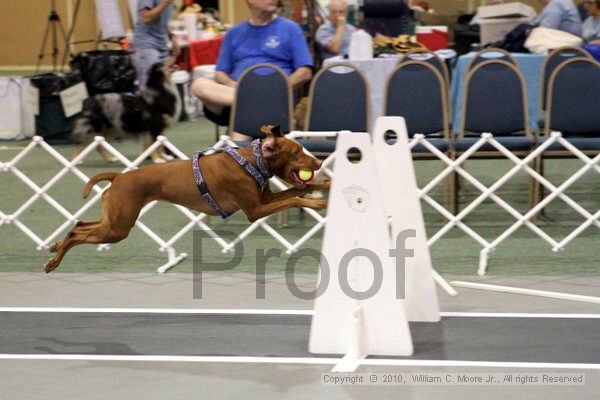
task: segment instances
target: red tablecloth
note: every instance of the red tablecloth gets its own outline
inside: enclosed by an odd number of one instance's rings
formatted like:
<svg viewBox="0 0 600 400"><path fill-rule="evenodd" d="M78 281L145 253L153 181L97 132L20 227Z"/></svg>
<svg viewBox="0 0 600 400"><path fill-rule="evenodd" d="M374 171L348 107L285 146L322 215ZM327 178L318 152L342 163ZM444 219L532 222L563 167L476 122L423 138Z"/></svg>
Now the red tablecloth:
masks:
<svg viewBox="0 0 600 400"><path fill-rule="evenodd" d="M201 65L216 64L221 46L224 36L222 35L210 40L199 40L190 42L187 49L184 49L184 52L187 51L188 64L186 67L184 57L180 56L178 60L179 64L182 69L189 68L190 72L195 67Z"/></svg>

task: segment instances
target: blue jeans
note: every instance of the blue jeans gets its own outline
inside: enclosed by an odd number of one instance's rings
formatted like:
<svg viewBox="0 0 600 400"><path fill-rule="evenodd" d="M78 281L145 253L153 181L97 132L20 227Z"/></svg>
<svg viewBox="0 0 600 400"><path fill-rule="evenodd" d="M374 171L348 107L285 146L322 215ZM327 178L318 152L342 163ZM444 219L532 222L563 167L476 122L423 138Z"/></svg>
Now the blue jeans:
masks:
<svg viewBox="0 0 600 400"><path fill-rule="evenodd" d="M133 62L136 69L139 86L140 90L144 88L148 79L149 72L152 66L153 65L158 62L163 62L168 59L169 54L168 50L162 51L150 48L135 48L133 55Z"/></svg>

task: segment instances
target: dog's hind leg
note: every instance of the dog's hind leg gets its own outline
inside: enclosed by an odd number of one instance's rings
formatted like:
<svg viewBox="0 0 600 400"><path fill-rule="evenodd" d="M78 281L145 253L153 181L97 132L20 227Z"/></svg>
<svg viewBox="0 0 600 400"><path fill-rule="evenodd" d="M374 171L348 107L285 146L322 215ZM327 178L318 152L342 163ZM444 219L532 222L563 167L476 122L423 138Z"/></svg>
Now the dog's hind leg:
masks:
<svg viewBox="0 0 600 400"><path fill-rule="evenodd" d="M142 196L130 193L122 193L112 187L104 193L102 204L102 215L99 221L84 222L80 221L75 226L66 236L63 240L53 245L50 250L56 254L45 264L44 269L46 272L50 272L57 268L68 251L75 246L82 244L91 244L116 243L126 238L134 225L141 210L147 202Z"/></svg>
<svg viewBox="0 0 600 400"><path fill-rule="evenodd" d="M95 228L95 226L101 221L78 221L74 227L71 231L71 233L82 233L87 232ZM50 246L49 251L52 253L56 253L61 247L65 241L69 237L67 234L67 237L60 241L56 242Z"/></svg>

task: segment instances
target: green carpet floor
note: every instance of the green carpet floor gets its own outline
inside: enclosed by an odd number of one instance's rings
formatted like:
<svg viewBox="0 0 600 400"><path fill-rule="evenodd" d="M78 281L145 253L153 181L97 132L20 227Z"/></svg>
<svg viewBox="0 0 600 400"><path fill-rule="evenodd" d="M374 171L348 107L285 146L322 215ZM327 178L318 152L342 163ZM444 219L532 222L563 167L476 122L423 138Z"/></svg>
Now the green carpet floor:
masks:
<svg viewBox="0 0 600 400"><path fill-rule="evenodd" d="M553 253L550 246L527 228L521 228L490 254L489 274L543 275L596 274L600 271L600 230L592 225L561 252ZM59 272L149 272L166 262L166 254L158 252L158 246L137 228L127 239L104 252L98 252L94 246L80 246L70 252L60 268ZM474 274L477 268L481 246L459 229L454 228L431 248L434 267L441 273L458 274ZM35 243L13 224L0 225L0 271L38 271L50 255L46 250L37 251ZM188 155L215 142L215 127L203 119L193 122L179 123L167 132L168 138ZM464 222L489 241L502 233L515 220L492 201L486 200ZM542 229L556 239L563 239L585 219L559 199L546 207L546 215L537 222ZM64 222L64 218L42 199L38 199L21 215L20 220L40 236L45 238ZM41 187L61 169L61 165L39 147L18 163L18 168ZM34 192L10 172L0 172L0 212L12 215ZM152 229L165 239L170 238L188 220L170 204L160 204L142 219ZM257 252L262 249L284 249L261 228L244 240L244 252L233 272L250 272L255 269ZM592 213L596 212L600 203L600 174L589 172L565 193ZM72 213L84 204L81 195L84 183L70 172L48 193ZM499 195L523 214L528 207L528 179L524 173L520 173L500 188ZM467 170L488 186L513 166L511 162L503 160L480 160L467 162ZM279 227L277 215L267 221L290 241L296 240L313 225L311 216L292 210L287 227ZM577 160L548 160L546 164L546 177L557 186L584 164ZM415 165L418 182L421 187L442 170L441 161L417 161ZM237 234L249 225L241 213L224 222L219 218L211 218L210 227ZM94 151L80 168L89 176L108 170L119 170L118 166L107 163ZM188 234L176 244L177 251L189 253L189 257L176 267L175 271L186 272L192 271L193 235ZM202 256L204 262L222 263L232 256L221 254L219 245L205 238ZM424 203L423 208L430 238L446 221L434 210ZM0 162L10 161L28 142L0 142ZM132 160L142 151L142 142L124 141L113 144ZM267 272L284 271L289 260L283 250L281 258L270 258L266 264ZM314 259L305 257L296 262L296 271L309 273L318 271ZM475 199L480 192L467 184L460 202L463 207ZM320 249L322 232L306 243L305 247ZM55 147L65 157L70 157L74 149L69 144ZM100 208L96 206L86 213L83 219L96 219ZM442 201L441 188L437 188L431 195L438 201Z"/></svg>

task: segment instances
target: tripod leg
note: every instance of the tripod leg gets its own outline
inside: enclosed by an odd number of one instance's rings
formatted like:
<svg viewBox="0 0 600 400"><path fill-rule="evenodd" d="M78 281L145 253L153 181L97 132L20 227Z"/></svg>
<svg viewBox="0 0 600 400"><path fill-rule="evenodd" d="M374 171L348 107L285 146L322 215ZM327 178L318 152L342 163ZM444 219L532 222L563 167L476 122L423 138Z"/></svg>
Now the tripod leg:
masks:
<svg viewBox="0 0 600 400"><path fill-rule="evenodd" d="M36 73L39 72L40 67L43 59L44 57L44 52L46 48L46 45L50 28L50 21L48 21L44 35L38 58L36 69Z"/></svg>
<svg viewBox="0 0 600 400"><path fill-rule="evenodd" d="M57 23L60 24L60 21L56 18L58 17L54 15L51 17L53 22L52 25L52 38L53 48L52 52L53 66L53 72L57 71L58 48L57 45Z"/></svg>
<svg viewBox="0 0 600 400"><path fill-rule="evenodd" d="M61 64L61 71L63 70L66 63L67 55L68 53L73 59L74 55L72 45L72 41L76 22L81 2L81 0L77 0L72 17L72 18L68 33L65 40L65 48Z"/></svg>
<svg viewBox="0 0 600 400"><path fill-rule="evenodd" d="M65 43L65 51L63 55L63 60L61 64L61 70L62 72L63 68L65 61L66 56L69 49L69 42L67 38L67 35L60 19L58 19L57 22L60 32ZM58 48L56 49L57 55L59 54Z"/></svg>

